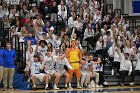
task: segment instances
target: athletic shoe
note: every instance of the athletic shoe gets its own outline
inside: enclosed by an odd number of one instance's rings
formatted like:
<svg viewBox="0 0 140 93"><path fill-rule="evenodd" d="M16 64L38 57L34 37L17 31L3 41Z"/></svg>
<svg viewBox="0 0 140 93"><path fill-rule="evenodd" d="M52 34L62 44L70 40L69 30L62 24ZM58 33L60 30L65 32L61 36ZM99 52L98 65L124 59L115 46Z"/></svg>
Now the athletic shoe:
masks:
<svg viewBox="0 0 140 93"><path fill-rule="evenodd" d="M83 88L79 85L76 87L79 89Z"/></svg>
<svg viewBox="0 0 140 93"><path fill-rule="evenodd" d="M124 87L124 83L120 83L122 84L119 86Z"/></svg>
<svg viewBox="0 0 140 93"><path fill-rule="evenodd" d="M97 84L96 83L96 88L100 88L101 87Z"/></svg>
<svg viewBox="0 0 140 93"><path fill-rule="evenodd" d="M68 88L69 89L73 89L70 85Z"/></svg>
<svg viewBox="0 0 140 93"><path fill-rule="evenodd" d="M58 90L59 89L55 84L53 89Z"/></svg>
<svg viewBox="0 0 140 93"><path fill-rule="evenodd" d="M103 88L103 85L100 85L101 88Z"/></svg>
<svg viewBox="0 0 140 93"><path fill-rule="evenodd" d="M102 84L107 85L108 85L108 83L106 81Z"/></svg>
<svg viewBox="0 0 140 93"><path fill-rule="evenodd" d="M134 87L134 85L135 87L134 82L133 82L129 84L130 86Z"/></svg>

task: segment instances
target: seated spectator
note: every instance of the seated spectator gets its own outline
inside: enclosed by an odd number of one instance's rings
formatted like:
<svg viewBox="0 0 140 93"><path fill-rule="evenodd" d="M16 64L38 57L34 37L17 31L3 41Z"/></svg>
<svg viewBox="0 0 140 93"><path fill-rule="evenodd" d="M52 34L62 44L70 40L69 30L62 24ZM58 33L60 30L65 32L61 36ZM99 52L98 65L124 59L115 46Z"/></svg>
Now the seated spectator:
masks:
<svg viewBox="0 0 140 93"><path fill-rule="evenodd" d="M38 13L39 15L39 12L37 8L36 4L32 4L32 7L30 11L31 18L35 18Z"/></svg>
<svg viewBox="0 0 140 93"><path fill-rule="evenodd" d="M131 81L133 84L134 80L134 74L132 70L132 64L130 60L129 62L129 53L125 52L124 55L122 54L119 55L121 59L120 68L121 84L120 82L121 87L125 86L124 85L124 81L126 76L127 76L131 77ZM130 85L131 85L131 84L130 83Z"/></svg>
<svg viewBox="0 0 140 93"><path fill-rule="evenodd" d="M88 24L88 26L85 30L84 35L84 39L91 37L95 36L94 35L94 31L91 26L91 24ZM90 43L91 43L91 42L90 41Z"/></svg>
<svg viewBox="0 0 140 93"><path fill-rule="evenodd" d="M94 19L96 23L100 20L98 19L101 19L101 14L99 10L97 10L94 16Z"/></svg>
<svg viewBox="0 0 140 93"><path fill-rule="evenodd" d="M18 14L20 13L16 10L18 9L12 9L10 13L9 18L10 21L14 19L16 14Z"/></svg>
<svg viewBox="0 0 140 93"><path fill-rule="evenodd" d="M86 87L91 88L89 87L88 86L88 85L90 82L90 74L89 74L87 69L88 65L89 58L87 57L89 57L88 54L86 55L82 58L81 66L80 64L81 74L81 87Z"/></svg>
<svg viewBox="0 0 140 93"><path fill-rule="evenodd" d="M140 48L138 48L138 51L136 57L137 62L136 65L134 72L135 77L136 75L140 75ZM129 84L132 86L134 86L135 82L133 82Z"/></svg>
<svg viewBox="0 0 140 93"><path fill-rule="evenodd" d="M37 42L34 36L33 37L33 32L29 32L28 35L24 38L24 42L26 45L27 41L31 41L31 45L36 45Z"/></svg>
<svg viewBox="0 0 140 93"><path fill-rule="evenodd" d="M41 25L37 26L39 27L35 27L35 32L36 30L35 35L36 40L43 40L43 31Z"/></svg>
<svg viewBox="0 0 140 93"><path fill-rule="evenodd" d="M26 13L30 13L29 12L27 9L27 5L25 3L24 5L23 3L22 8L20 11L20 15L23 19L25 17Z"/></svg>
<svg viewBox="0 0 140 93"><path fill-rule="evenodd" d="M90 60L93 65L94 72L95 70L98 74L99 72L99 86L102 87L109 85L108 84L105 80L103 74L103 64L101 60L101 58L98 58L94 57L93 59L93 56L90 56ZM97 84L97 86L98 86L98 85Z"/></svg>
<svg viewBox="0 0 140 93"><path fill-rule="evenodd" d="M35 84L37 81L38 78L41 82L44 82L45 80L45 85L46 83L45 88L46 89L48 89L49 76L47 74L41 73L41 70L43 70L43 67L40 61L40 57L38 55L34 55L34 61L32 65L31 66L31 76L33 85L33 89L37 88L36 87L36 84Z"/></svg>
<svg viewBox="0 0 140 93"><path fill-rule="evenodd" d="M43 32L48 33L49 31L50 26L50 22L48 20L45 25L43 27L43 29L42 27Z"/></svg>
<svg viewBox="0 0 140 93"><path fill-rule="evenodd" d="M26 61L25 74L27 80L30 81L30 75L31 67L34 61L34 57L33 57L35 54L35 52L32 47L28 47L26 53Z"/></svg>
<svg viewBox="0 0 140 93"><path fill-rule="evenodd" d="M54 27L50 27L49 32L47 34L47 41L52 43L54 46L54 42L56 35L54 33Z"/></svg>
<svg viewBox="0 0 140 93"><path fill-rule="evenodd" d="M64 54L65 53L59 52L61 53L57 56L59 57L58 62L56 62L55 69L60 75L61 76L59 77L64 76L66 77L65 82L65 86L63 87L68 88L69 79L69 75L67 71L66 72L65 67L66 65L69 69L73 70L73 68L72 68Z"/></svg>
<svg viewBox="0 0 140 93"><path fill-rule="evenodd" d="M8 6L6 1L3 1L2 4L2 14L7 15L8 17L9 13Z"/></svg>
<svg viewBox="0 0 140 93"><path fill-rule="evenodd" d="M36 17L37 18L33 20L33 24L34 26L41 25L39 26L44 26L44 23L41 17L40 18L40 14L37 14Z"/></svg>
<svg viewBox="0 0 140 93"><path fill-rule="evenodd" d="M94 76L95 78L95 87L97 88L101 86L98 85L99 81L99 73L96 72L93 67L93 61L91 60L90 59L87 65L87 68L88 72L90 75L91 80L92 80Z"/></svg>
<svg viewBox="0 0 140 93"><path fill-rule="evenodd" d="M47 54L44 58L44 66L45 68L44 69L45 73L49 75L49 82L53 76L54 78L54 84L53 89L59 89L58 86L57 87L60 77L60 73L56 71L55 70L54 65L55 67L55 63L57 63L58 58L52 54L53 53L49 50L47 50Z"/></svg>
<svg viewBox="0 0 140 93"><path fill-rule="evenodd" d="M74 28L77 28L75 29L76 31L75 32L77 36L79 36L80 39L82 34L83 25L81 17L79 17L77 21L74 22Z"/></svg>
<svg viewBox="0 0 140 93"><path fill-rule="evenodd" d="M55 21L57 20L57 14L58 12L57 3L54 1L52 5L50 7L50 15L53 16Z"/></svg>
<svg viewBox="0 0 140 93"><path fill-rule="evenodd" d="M10 28L10 24L8 16L4 15L3 18L4 28L7 29L5 28Z"/></svg>
<svg viewBox="0 0 140 93"><path fill-rule="evenodd" d="M60 5L58 5L58 12L62 10L63 6L64 8L64 9L67 13L67 8L66 8L64 0L61 0Z"/></svg>
<svg viewBox="0 0 140 93"><path fill-rule="evenodd" d="M46 56L46 52L48 48L47 47L47 42L44 40L40 40L39 45L40 46L37 45L36 47L36 51L40 56L42 58Z"/></svg>
<svg viewBox="0 0 140 93"><path fill-rule="evenodd" d="M74 14L68 19L68 28L71 29L74 27L74 21L76 21L76 13L72 13Z"/></svg>

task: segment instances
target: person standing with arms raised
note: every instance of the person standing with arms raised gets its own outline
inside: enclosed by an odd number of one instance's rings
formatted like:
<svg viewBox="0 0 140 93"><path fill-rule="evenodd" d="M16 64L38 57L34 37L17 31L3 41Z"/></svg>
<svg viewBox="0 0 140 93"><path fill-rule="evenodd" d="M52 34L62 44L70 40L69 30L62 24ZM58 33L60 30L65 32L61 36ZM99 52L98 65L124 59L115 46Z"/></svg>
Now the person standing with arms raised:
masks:
<svg viewBox="0 0 140 93"><path fill-rule="evenodd" d="M14 61L16 57L16 53L14 49L11 48L11 43L9 42L6 43L6 48L3 53L3 62L4 60L3 67L3 74L4 72L3 77L4 86L3 91L5 91L5 89L6 89L8 85L7 84L7 79L9 75L9 89L13 89L13 82L14 70L15 64L14 66Z"/></svg>

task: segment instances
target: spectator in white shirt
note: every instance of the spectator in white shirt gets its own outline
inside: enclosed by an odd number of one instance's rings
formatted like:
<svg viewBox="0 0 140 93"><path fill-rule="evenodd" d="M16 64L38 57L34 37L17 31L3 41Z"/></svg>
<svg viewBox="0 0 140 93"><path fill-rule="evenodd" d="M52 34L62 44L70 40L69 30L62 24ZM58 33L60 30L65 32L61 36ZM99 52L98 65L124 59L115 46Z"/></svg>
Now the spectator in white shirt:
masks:
<svg viewBox="0 0 140 93"><path fill-rule="evenodd" d="M82 34L83 25L82 20L82 18L80 16L77 21L74 22L74 28L76 28L75 32L78 37L81 38Z"/></svg>
<svg viewBox="0 0 140 93"><path fill-rule="evenodd" d="M66 26L67 24L67 11L66 11L64 6L61 6L61 11L58 11L57 15L58 13L59 17L58 15L58 20L63 20Z"/></svg>
<svg viewBox="0 0 140 93"><path fill-rule="evenodd" d="M76 13L72 13L74 14L68 19L68 28L71 29L72 29L74 25L74 21L76 21Z"/></svg>
<svg viewBox="0 0 140 93"><path fill-rule="evenodd" d="M36 49L37 53L41 56L39 57L43 57L42 58L46 56L46 52L48 48L47 47L47 42L45 40L41 40L39 43L39 47L37 44Z"/></svg>
<svg viewBox="0 0 140 93"><path fill-rule="evenodd" d="M61 7L62 9L62 5L67 13L67 9L65 5L64 0L61 0L60 5L58 5L58 12L62 10Z"/></svg>
<svg viewBox="0 0 140 93"><path fill-rule="evenodd" d="M34 55L34 61L31 67L31 74L33 86L33 88L36 88L36 84L35 84L38 78L41 82L45 81L46 84L45 89L48 89L48 85L49 77L47 74L41 73L41 71L43 68L42 64L40 62L40 57L38 55Z"/></svg>
<svg viewBox="0 0 140 93"><path fill-rule="evenodd" d="M32 4L32 7L30 11L30 14L32 18L36 18L34 17L38 14L38 10L35 4Z"/></svg>
<svg viewBox="0 0 140 93"><path fill-rule="evenodd" d="M27 9L27 5L25 3L24 5L23 3L22 8L20 11L20 15L23 19L25 17L26 13L30 13L29 12Z"/></svg>
<svg viewBox="0 0 140 93"><path fill-rule="evenodd" d="M121 59L120 68L121 84L120 84L123 88L124 84L124 81L126 76L127 76L131 77L131 81L130 86L132 82L133 84L134 80L134 74L132 70L132 64L130 60L129 62L129 53L125 52L124 55L120 53L119 55Z"/></svg>
<svg viewBox="0 0 140 93"><path fill-rule="evenodd" d="M99 10L97 10L94 16L95 23L96 23L100 20L98 19L101 19L101 14Z"/></svg>
<svg viewBox="0 0 140 93"><path fill-rule="evenodd" d="M137 61L134 73L134 76L139 75L140 75L140 49L139 47L137 52L136 59ZM134 85L134 82L133 82L131 83L130 84L130 85Z"/></svg>
<svg viewBox="0 0 140 93"><path fill-rule="evenodd" d="M84 35L84 39L86 39L86 38L94 36L94 30L92 29L91 24L88 24L88 28L85 29Z"/></svg>

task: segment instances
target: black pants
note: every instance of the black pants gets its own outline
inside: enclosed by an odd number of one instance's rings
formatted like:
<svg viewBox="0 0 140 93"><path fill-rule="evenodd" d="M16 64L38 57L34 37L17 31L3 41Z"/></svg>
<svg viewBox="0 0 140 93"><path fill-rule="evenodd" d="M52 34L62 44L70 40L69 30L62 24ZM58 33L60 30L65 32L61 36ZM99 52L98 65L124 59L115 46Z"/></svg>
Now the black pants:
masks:
<svg viewBox="0 0 140 93"><path fill-rule="evenodd" d="M134 79L136 75L140 75L140 70L135 70L134 73Z"/></svg>
<svg viewBox="0 0 140 93"><path fill-rule="evenodd" d="M114 57L109 57L110 64L113 66Z"/></svg>
<svg viewBox="0 0 140 93"><path fill-rule="evenodd" d="M129 71L123 70L125 71L120 71L121 81L121 83L124 83L125 77L128 76ZM134 82L134 71L132 71L130 76L131 80L131 82Z"/></svg>
<svg viewBox="0 0 140 93"><path fill-rule="evenodd" d="M99 85L103 85L104 81L105 82L104 78L103 73L102 71L97 71L98 74L99 72Z"/></svg>
<svg viewBox="0 0 140 93"><path fill-rule="evenodd" d="M116 70L115 74L116 72L119 73L120 66L120 62L115 61L113 62L113 66Z"/></svg>

